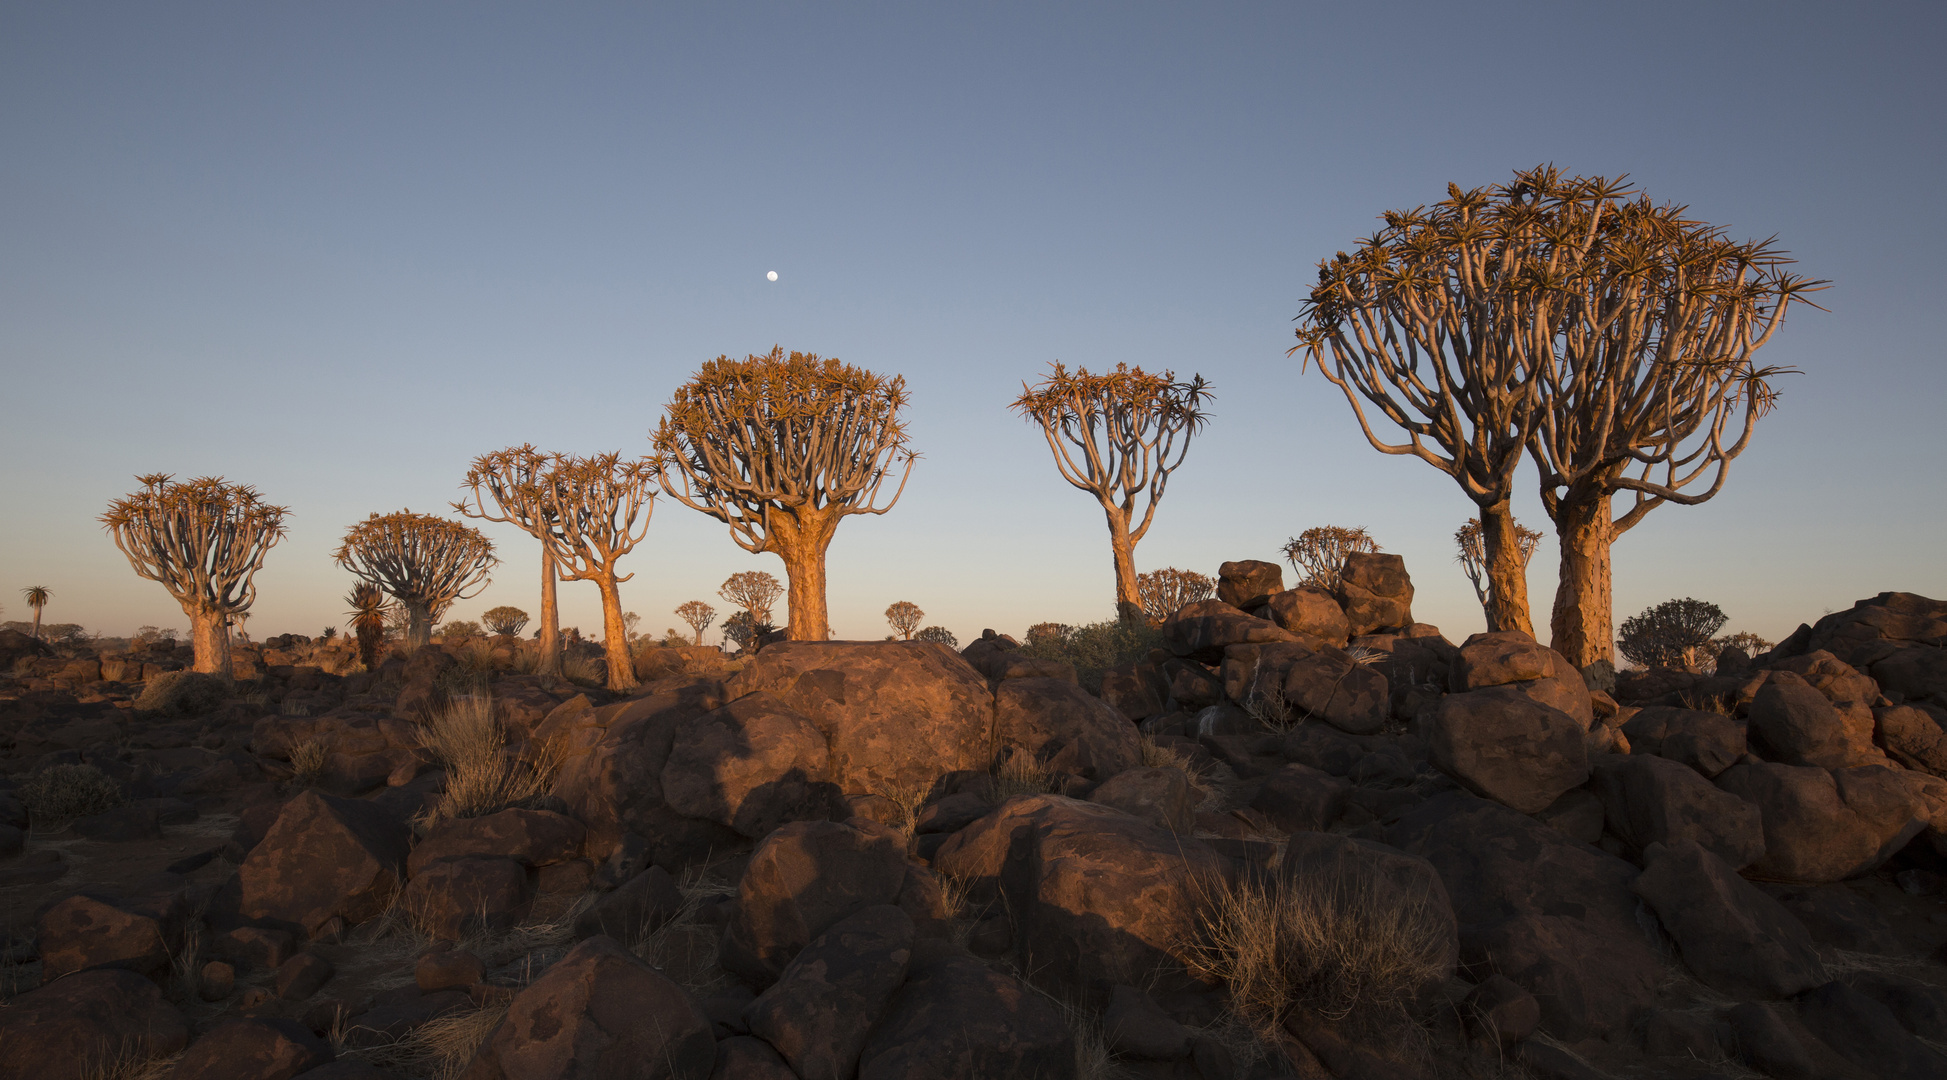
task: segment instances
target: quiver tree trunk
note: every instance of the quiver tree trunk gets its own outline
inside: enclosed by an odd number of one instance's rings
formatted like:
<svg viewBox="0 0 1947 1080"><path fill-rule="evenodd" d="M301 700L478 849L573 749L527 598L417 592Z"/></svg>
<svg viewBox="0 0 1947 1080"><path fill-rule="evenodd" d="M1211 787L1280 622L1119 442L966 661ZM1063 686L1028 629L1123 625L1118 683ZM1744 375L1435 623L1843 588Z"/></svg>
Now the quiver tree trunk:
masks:
<svg viewBox="0 0 1947 1080"><path fill-rule="evenodd" d="M1119 506L1105 505L1105 513L1110 534L1115 573L1117 618L1122 622L1133 624L1142 622L1145 618L1142 606L1133 556L1134 541L1130 535L1129 516Z"/></svg>
<svg viewBox="0 0 1947 1080"><path fill-rule="evenodd" d="M1600 487L1595 495L1582 494L1564 500L1556 507L1555 518L1560 549L1560 576L1551 619L1551 647L1580 669L1598 661L1614 662L1612 597L1611 549L1614 537L1611 515L1611 496Z"/></svg>
<svg viewBox="0 0 1947 1080"><path fill-rule="evenodd" d="M205 608L196 608L184 604L184 611L190 622L195 658L193 668L196 672L228 676L232 673L230 636L226 614Z"/></svg>
<svg viewBox="0 0 1947 1080"><path fill-rule="evenodd" d="M805 508L794 516L780 514L774 517L768 547L784 561L787 577L788 640L796 641L825 641L831 637L826 596L826 556L839 519L837 514L815 512Z"/></svg>
<svg viewBox="0 0 1947 1080"><path fill-rule="evenodd" d="M558 678L562 677L561 651L557 594L557 568L550 552L544 543L541 560L542 577L541 596L541 624L538 638L539 660L538 674Z"/></svg>
<svg viewBox="0 0 1947 1080"><path fill-rule="evenodd" d="M432 621L429 606L423 601L410 599L402 601L408 615L407 642L409 649L417 650L430 644Z"/></svg>
<svg viewBox="0 0 1947 1080"><path fill-rule="evenodd" d="M619 587L613 575L596 579L602 600L604 617L604 648L608 668L607 687L611 690L627 690L639 685L634 670L633 659L619 596Z"/></svg>
<svg viewBox="0 0 1947 1080"><path fill-rule="evenodd" d="M1527 558L1523 552L1508 498L1504 497L1493 504L1481 507L1480 515L1482 548L1489 585L1486 613L1487 628L1489 632L1518 631L1533 637L1532 619L1526 578Z"/></svg>

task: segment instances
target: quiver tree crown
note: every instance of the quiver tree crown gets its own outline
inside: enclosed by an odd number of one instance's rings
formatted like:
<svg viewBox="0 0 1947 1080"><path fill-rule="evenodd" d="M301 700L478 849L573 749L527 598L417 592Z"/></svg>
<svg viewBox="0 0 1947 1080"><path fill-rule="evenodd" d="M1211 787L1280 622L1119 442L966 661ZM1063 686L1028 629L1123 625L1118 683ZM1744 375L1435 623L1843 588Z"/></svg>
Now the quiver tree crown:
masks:
<svg viewBox="0 0 1947 1080"><path fill-rule="evenodd" d="M489 570L498 562L491 543L482 533L461 523L408 510L382 516L376 513L349 529L333 558L352 574L385 590L406 608L408 642L415 648L429 644L432 622L457 600L469 598L490 582Z"/></svg>
<svg viewBox="0 0 1947 1080"><path fill-rule="evenodd" d="M99 520L138 574L163 585L191 620L197 671L224 674L230 672L228 618L249 608L257 595L253 579L268 552L286 533L287 508L266 504L252 486L226 484L221 477L204 477L176 484L167 473L137 477L143 489L112 502Z"/></svg>

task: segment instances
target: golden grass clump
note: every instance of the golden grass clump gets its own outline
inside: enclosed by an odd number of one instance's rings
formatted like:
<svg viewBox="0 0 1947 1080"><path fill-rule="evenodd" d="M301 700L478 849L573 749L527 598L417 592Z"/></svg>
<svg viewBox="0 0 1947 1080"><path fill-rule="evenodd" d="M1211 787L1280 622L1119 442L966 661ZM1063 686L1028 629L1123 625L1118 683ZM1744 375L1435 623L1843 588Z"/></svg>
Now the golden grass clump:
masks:
<svg viewBox="0 0 1947 1080"><path fill-rule="evenodd" d="M33 827L44 830L58 829L76 818L100 813L120 805L125 801L125 795L116 783L94 766L82 764L58 764L41 771L19 785L16 794L29 814Z"/></svg>
<svg viewBox="0 0 1947 1080"><path fill-rule="evenodd" d="M997 805L1016 795L1046 793L1053 790L1054 778L1052 771L1032 753L1017 747L1013 752L999 762L993 770L993 796Z"/></svg>
<svg viewBox="0 0 1947 1080"><path fill-rule="evenodd" d="M1260 1032L1272 1032L1293 1010L1302 1009L1334 1022L1349 1019L1379 1027L1407 1018L1415 995L1430 981L1447 975L1450 927L1435 896L1404 894L1377 869L1355 860L1343 860L1330 869L1219 888L1204 908L1205 937L1193 954L1192 968L1202 977L1223 981L1230 988L1231 1008Z"/></svg>
<svg viewBox="0 0 1947 1080"><path fill-rule="evenodd" d="M507 738L492 699L481 694L455 697L420 725L420 743L447 771L446 789L435 815L441 818L477 817L531 802L548 792L564 758L559 744L548 743L519 754L506 746Z"/></svg>
<svg viewBox="0 0 1947 1080"><path fill-rule="evenodd" d="M592 686L601 685L605 680L605 670L601 658L564 651L561 657L562 674L566 680L577 685Z"/></svg>
<svg viewBox="0 0 1947 1080"><path fill-rule="evenodd" d="M296 745L291 749L290 760L293 771L292 783L308 787L314 785L322 778L329 760L330 750L328 739L312 738Z"/></svg>

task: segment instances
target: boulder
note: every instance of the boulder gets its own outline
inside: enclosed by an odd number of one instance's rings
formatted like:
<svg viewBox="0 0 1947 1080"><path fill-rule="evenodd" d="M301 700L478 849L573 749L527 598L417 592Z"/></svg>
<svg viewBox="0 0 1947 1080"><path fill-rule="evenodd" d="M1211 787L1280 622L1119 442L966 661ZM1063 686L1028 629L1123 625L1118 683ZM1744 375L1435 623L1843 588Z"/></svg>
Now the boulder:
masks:
<svg viewBox="0 0 1947 1080"><path fill-rule="evenodd" d="M1937 776L1947 776L1947 714L1928 706L1907 704L1874 709L1877 741L1890 753L1909 766L1923 768Z"/></svg>
<svg viewBox="0 0 1947 1080"><path fill-rule="evenodd" d="M1199 931L1199 905L1229 876L1227 862L1202 843L1114 809L1055 795L1017 796L948 840L932 861L936 870L962 884L974 905L1007 911L1014 922L1013 938L1022 969L1038 982L1069 992L1084 992L1097 982L1166 986L1186 982L1185 961Z"/></svg>
<svg viewBox="0 0 1947 1080"><path fill-rule="evenodd" d="M1289 833L1325 830L1345 809L1352 785L1319 769L1296 763L1285 765L1265 778L1251 805L1280 830Z"/></svg>
<svg viewBox="0 0 1947 1080"><path fill-rule="evenodd" d="M788 821L825 818L835 811L841 790L831 782L826 736L814 723L769 692L756 692L735 700L721 708L680 722L660 782L668 806L681 815L716 822L752 839L764 836Z"/></svg>
<svg viewBox="0 0 1947 1080"><path fill-rule="evenodd" d="M1539 1002L1532 994L1504 976L1492 973L1471 990L1464 1002L1471 1031L1487 1041L1504 1049L1527 1038L1539 1027L1541 1016Z"/></svg>
<svg viewBox="0 0 1947 1080"><path fill-rule="evenodd" d="M234 1018L223 1021L195 1042L177 1062L169 1080L286 1080L334 1060L330 1045L295 1020L267 1018Z"/></svg>
<svg viewBox="0 0 1947 1080"><path fill-rule="evenodd" d="M315 994L336 974L335 966L321 956L314 953L301 953L287 961L277 969L274 979L274 986L278 997L290 1001L303 1001Z"/></svg>
<svg viewBox="0 0 1947 1080"><path fill-rule="evenodd" d="M1947 650L1936 646L1898 648L1871 665L1871 672L1884 693L1905 702L1925 701L1939 707L1947 707Z"/></svg>
<svg viewBox="0 0 1947 1080"><path fill-rule="evenodd" d="M864 909L836 923L813 939L792 961L773 984L754 1000L744 1013L750 1032L773 1046L802 1080L846 1080L857 1075L859 1059L870 1031L905 978L914 942L914 922L897 906L881 905Z"/></svg>
<svg viewBox="0 0 1947 1080"><path fill-rule="evenodd" d="M830 779L846 794L929 786L939 775L956 770L986 768L990 763L993 698L984 679L952 651L928 642L830 643L786 641L765 648L725 685L731 699L762 690L773 692L786 707L811 720L828 742Z"/></svg>
<svg viewBox="0 0 1947 1080"><path fill-rule="evenodd" d="M1531 699L1565 712L1579 720L1585 730L1594 725L1593 697L1584 677L1565 658L1518 630L1475 634L1460 646L1448 667L1448 689L1455 694L1497 686L1512 686Z"/></svg>
<svg viewBox="0 0 1947 1080"><path fill-rule="evenodd" d="M1278 642L1265 644L1239 644L1226 647L1219 672L1223 686L1223 696L1241 707L1256 707L1284 714L1284 685L1292 665L1314 654L1316 646L1301 642Z"/></svg>
<svg viewBox="0 0 1947 1080"><path fill-rule="evenodd" d="M121 1061L166 1057L186 1047L189 1029L183 1015L165 1001L154 982L129 970L103 969L80 972L10 999L0 1011L0 1043L11 1075L46 1080L79 1080L106 1075Z"/></svg>
<svg viewBox="0 0 1947 1080"><path fill-rule="evenodd" d="M1699 710L1662 706L1651 706L1636 710L1621 726L1632 754L1651 754L1677 761L1694 769L1707 778L1714 778L1746 752L1745 727L1728 716Z"/></svg>
<svg viewBox="0 0 1947 1080"><path fill-rule="evenodd" d="M1637 917L1638 899L1630 888L1638 873L1635 867L1505 806L1456 792L1435 797L1407 812L1388 832L1396 847L1427 859L1441 875L1458 922L1462 962L1475 970L1500 972L1534 994L1541 1006L1544 1027L1559 1038L1573 1040L1616 1032L1635 1010L1653 1003L1662 972L1655 948Z"/></svg>
<svg viewBox="0 0 1947 1080"><path fill-rule="evenodd" d="M1806 1027L1839 1054L1880 1080L1934 1080L1947 1075L1947 1056L1928 1046L1906 1031L1892 1012L1879 1002L1836 980L1809 992L1799 1003L1799 1015Z"/></svg>
<svg viewBox="0 0 1947 1080"><path fill-rule="evenodd" d="M722 938L719 956L723 968L757 988L768 987L811 940L841 920L866 908L897 903L910 874L902 841L889 831L867 831L847 822L794 822L769 835L754 851L740 884L735 912Z"/></svg>
<svg viewBox="0 0 1947 1080"><path fill-rule="evenodd" d="M1219 566L1219 580L1216 592L1217 600L1241 610L1248 610L1265 604L1271 597L1284 591L1282 580L1282 568L1278 563L1255 560L1226 561Z"/></svg>
<svg viewBox="0 0 1947 1080"><path fill-rule="evenodd" d="M1676 942L1686 965L1707 985L1739 999L1782 999L1825 983L1829 978L1808 932L1780 903L1737 875L1734 867L1692 839L1650 846L1644 872L1631 884L1634 891L1648 902Z"/></svg>
<svg viewBox="0 0 1947 1080"><path fill-rule="evenodd" d="M1158 667L1145 663L1132 663L1109 669L1103 675L1100 699L1129 720L1138 722L1168 712L1165 702L1166 688Z"/></svg>
<svg viewBox="0 0 1947 1080"><path fill-rule="evenodd" d="M1173 658L1164 662L1161 669L1166 684L1169 701L1177 708L1192 711L1215 705L1223 701L1225 697L1223 682L1198 663Z"/></svg>
<svg viewBox="0 0 1947 1080"><path fill-rule="evenodd" d="M1771 666L1772 670L1794 673L1843 710L1846 703L1855 703L1869 707L1880 697L1880 689L1875 680L1824 650L1815 650L1806 654L1775 660Z"/></svg>
<svg viewBox="0 0 1947 1080"><path fill-rule="evenodd" d="M1778 1007L1752 1002L1735 1005L1726 1016L1736 1037L1742 1060L1757 1070L1780 1080L1815 1080L1818 1074L1812 1058L1789 1024L1780 1016Z"/></svg>
<svg viewBox="0 0 1947 1080"><path fill-rule="evenodd" d="M1139 767L1122 771L1097 787L1088 797L1088 801L1112 807L1177 833L1189 833L1194 827L1195 808L1198 800L1183 769L1162 767Z"/></svg>
<svg viewBox="0 0 1947 1080"><path fill-rule="evenodd" d="M707 1080L716 1061L716 1046L709 1019L679 986L609 938L597 936L582 941L514 998L505 1016L466 1071L465 1077L499 1077L505 1080Z"/></svg>
<svg viewBox="0 0 1947 1080"><path fill-rule="evenodd" d="M1852 666L1867 666L1901 648L1922 645L1937 647L1947 644L1947 603L1910 593L1886 592L1855 604L1852 608L1826 615L1814 625L1780 643L1771 653L1774 660L1823 649ZM1880 678L1882 687L1888 686L1884 677Z"/></svg>
<svg viewBox="0 0 1947 1080"><path fill-rule="evenodd" d="M427 866L407 883L400 902L410 920L420 931L435 940L457 940L475 931L504 929L517 923L531 908L532 891L525 868L513 859L480 856L443 860Z"/></svg>
<svg viewBox="0 0 1947 1080"><path fill-rule="evenodd" d="M1009 747L1028 751L1055 770L1101 781L1141 762L1140 734L1126 717L1069 681L1043 678L1023 678L1004 681L995 688L993 695L995 748Z"/></svg>
<svg viewBox="0 0 1947 1080"><path fill-rule="evenodd" d="M244 918L267 926L310 935L335 918L351 927L383 911L397 893L407 857L410 832L405 824L374 804L305 791L286 803L260 842L255 845L239 869L240 913Z"/></svg>
<svg viewBox="0 0 1947 1080"><path fill-rule="evenodd" d="M1041 1080L1078 1080L1073 1034L1057 1004L1016 979L964 954L942 949L930 949L914 958L909 976L869 1038L861 1057L858 1080L987 1080L1004 1076Z"/></svg>
<svg viewBox="0 0 1947 1080"><path fill-rule="evenodd" d="M1766 849L1759 807L1718 787L1684 764L1651 755L1601 755L1594 764L1592 787L1602 801L1609 830L1637 853L1657 844L1695 841L1737 870L1757 861Z"/></svg>
<svg viewBox="0 0 1947 1080"><path fill-rule="evenodd" d="M1375 667L1356 662L1350 655L1337 649L1326 648L1294 661L1288 670L1283 688L1284 698L1291 708L1353 734L1369 734L1379 730L1390 714L1390 697L1386 679Z"/></svg>
<svg viewBox="0 0 1947 1080"><path fill-rule="evenodd" d="M1120 1056L1143 1060L1170 1061L1186 1058L1191 1055L1191 1040L1189 1031L1165 1011L1147 994L1137 988L1119 985L1111 988L1109 1004L1103 1009L1102 1022L1103 1034L1109 1050Z"/></svg>
<svg viewBox="0 0 1947 1080"><path fill-rule="evenodd" d="M569 861L580 854L586 829L571 817L550 811L514 808L477 818L448 818L440 820L412 850L408 860L408 874L415 875L436 861L466 857L486 856L510 858L531 869Z"/></svg>
<svg viewBox="0 0 1947 1080"><path fill-rule="evenodd" d="M684 908L684 899L674 878L660 867L651 866L608 893L603 894L575 919L574 930L578 938L602 934L626 943L632 943L676 918Z"/></svg>
<svg viewBox="0 0 1947 1080"><path fill-rule="evenodd" d="M1334 647L1343 648L1350 637L1348 621L1336 598L1323 588L1309 583L1271 596L1265 602L1265 616L1284 630Z"/></svg>
<svg viewBox="0 0 1947 1080"><path fill-rule="evenodd" d="M472 952L455 947L435 945L421 954L414 966L414 983L422 993L434 993L451 990L465 990L481 982L486 974L485 963Z"/></svg>
<svg viewBox="0 0 1947 1080"><path fill-rule="evenodd" d="M1204 600L1185 606L1167 618L1162 625L1164 646L1177 656L1208 664L1221 663L1226 648L1233 645L1300 641L1296 635L1267 620L1256 618L1220 600Z"/></svg>
<svg viewBox="0 0 1947 1080"><path fill-rule="evenodd" d="M147 902L115 903L85 893L73 895L49 908L38 920L38 945L42 963L41 980L46 984L72 973L95 968L117 968L152 976L164 971L181 945L188 907L178 893Z"/></svg>
<svg viewBox="0 0 1947 1080"><path fill-rule="evenodd" d="M711 1075L712 1080L799 1080L798 1076L769 1044L760 1039L746 1035L734 1035L718 1043L715 1067Z"/></svg>
<svg viewBox="0 0 1947 1080"><path fill-rule="evenodd" d="M1871 899L1845 884L1834 883L1805 888L1771 884L1766 887L1805 928L1819 945L1851 951L1891 956L1905 956L1911 950L1887 917Z"/></svg>
<svg viewBox="0 0 1947 1080"><path fill-rule="evenodd" d="M1746 868L1752 876L1780 881L1831 882L1865 873L1885 862L1927 825L1906 787L1883 765L1835 771L1747 760L1725 771L1715 780L1719 787L1759 807L1765 839L1765 855Z"/></svg>
<svg viewBox="0 0 1947 1080"><path fill-rule="evenodd" d="M1356 637L1380 630L1405 628L1413 623L1411 608L1414 590L1401 556L1374 552L1355 552L1348 555L1341 570L1337 597L1347 619L1349 636Z"/></svg>
<svg viewBox="0 0 1947 1080"><path fill-rule="evenodd" d="M1814 765L1833 769L1867 763L1877 755L1869 742L1872 733L1869 719L1862 731L1856 723L1851 731L1839 710L1822 694L1794 672L1773 672L1757 693L1750 707L1748 736L1755 751L1767 759L1789 765Z"/></svg>
<svg viewBox="0 0 1947 1080"><path fill-rule="evenodd" d="M1434 712L1427 737L1430 762L1469 789L1527 814L1542 811L1568 790L1581 786L1590 776L1583 725L1565 712L1536 702L1506 685L1447 696Z"/></svg>

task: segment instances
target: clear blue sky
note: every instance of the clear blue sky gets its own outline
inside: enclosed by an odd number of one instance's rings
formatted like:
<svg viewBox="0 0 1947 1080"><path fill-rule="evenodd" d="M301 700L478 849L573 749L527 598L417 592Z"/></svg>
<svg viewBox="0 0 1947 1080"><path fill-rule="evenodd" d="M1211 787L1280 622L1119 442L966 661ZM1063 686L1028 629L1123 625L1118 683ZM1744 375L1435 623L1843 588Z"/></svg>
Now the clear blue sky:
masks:
<svg viewBox="0 0 1947 1080"><path fill-rule="evenodd" d="M1742 237L1777 235L1809 275L1834 280L1820 311L1797 310L1760 359L1801 369L1714 502L1659 509L1616 546L1617 617L1675 595L1709 599L1767 638L1884 589L1946 595L1942 336L1947 8L1939 4L608 5L8 3L0 14L0 600L19 619L23 586L52 588L47 617L110 633L187 622L160 586L136 578L94 519L139 473L222 474L292 508L292 531L262 572L253 635L340 624L350 580L328 557L345 527L371 511L442 509L474 454L529 440L551 450L639 452L673 389L707 359L785 345L907 377L918 471L894 512L842 525L830 561L832 622L840 636L881 636L888 603L910 599L958 635L1109 616L1113 576L1101 512L1059 479L1039 436L1004 407L1049 361L1200 371L1216 385L1215 420L1174 481L1136 561L1212 572L1223 559L1273 558L1285 538L1315 524L1365 525L1414 572L1418 615L1459 640L1482 623L1449 541L1473 505L1431 467L1369 450L1337 390L1284 355L1314 264L1373 229L1375 217L1542 162L1633 181ZM665 499L621 589L650 630L737 570L782 566L734 547L722 526ZM491 526L507 561L460 618L501 602L537 610L533 542ZM565 588L564 622L599 629L594 587ZM1541 622L1554 591L1552 543L1530 571ZM1546 527L1526 469L1518 515Z"/></svg>

